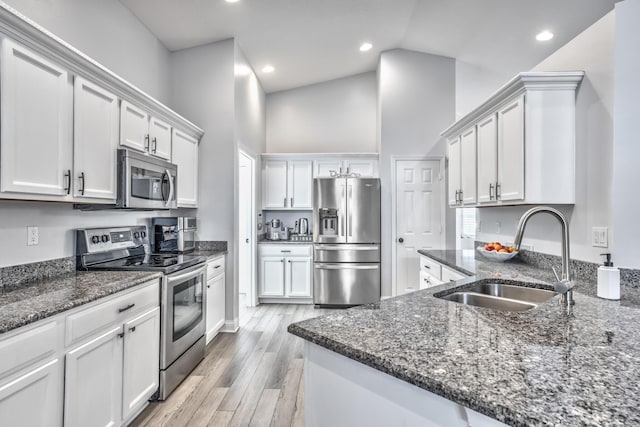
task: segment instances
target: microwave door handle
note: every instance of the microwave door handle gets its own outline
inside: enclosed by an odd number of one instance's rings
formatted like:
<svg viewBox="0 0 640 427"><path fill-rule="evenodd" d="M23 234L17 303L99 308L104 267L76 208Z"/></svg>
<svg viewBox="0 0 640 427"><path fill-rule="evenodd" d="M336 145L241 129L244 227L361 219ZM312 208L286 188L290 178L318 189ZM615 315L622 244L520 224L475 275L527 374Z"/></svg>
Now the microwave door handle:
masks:
<svg viewBox="0 0 640 427"><path fill-rule="evenodd" d="M169 207L173 199L174 193L174 185L171 173L167 168L164 173L168 176L169 186L169 194L165 204L165 207Z"/></svg>

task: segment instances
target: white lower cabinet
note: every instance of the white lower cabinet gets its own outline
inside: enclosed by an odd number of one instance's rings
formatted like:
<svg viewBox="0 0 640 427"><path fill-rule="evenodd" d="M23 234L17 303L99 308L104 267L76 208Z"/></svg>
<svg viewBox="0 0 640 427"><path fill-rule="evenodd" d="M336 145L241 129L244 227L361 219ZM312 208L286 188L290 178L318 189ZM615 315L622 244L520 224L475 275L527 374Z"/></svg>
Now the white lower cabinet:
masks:
<svg viewBox="0 0 640 427"><path fill-rule="evenodd" d="M468 276L443 265L429 257L421 254L420 257L420 278L419 289L423 289L439 285L446 282L455 281L468 277Z"/></svg>
<svg viewBox="0 0 640 427"><path fill-rule="evenodd" d="M215 337L225 324L225 283L226 279L225 272L225 256L208 261L207 272L206 305L206 342L207 344Z"/></svg>
<svg viewBox="0 0 640 427"><path fill-rule="evenodd" d="M47 427L62 426L62 421L61 411L62 403L61 393L62 389L62 373L60 360L56 358L39 364L17 378L5 383L0 382L0 424L8 426L30 426Z"/></svg>
<svg viewBox="0 0 640 427"><path fill-rule="evenodd" d="M291 244L261 244L258 249L260 270L259 275L259 296L262 302L267 302L271 299L277 299L280 303L289 300L293 302L298 302L302 299L310 299L312 295L312 262L311 245Z"/></svg>

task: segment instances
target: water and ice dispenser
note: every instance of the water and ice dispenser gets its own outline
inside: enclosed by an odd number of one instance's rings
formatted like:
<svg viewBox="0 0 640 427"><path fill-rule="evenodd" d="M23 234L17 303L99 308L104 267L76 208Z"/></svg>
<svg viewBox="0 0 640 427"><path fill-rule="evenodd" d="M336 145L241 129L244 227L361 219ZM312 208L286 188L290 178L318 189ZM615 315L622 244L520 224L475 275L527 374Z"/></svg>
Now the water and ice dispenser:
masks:
<svg viewBox="0 0 640 427"><path fill-rule="evenodd" d="M320 223L318 232L319 236L336 236L339 234L338 225L338 210L330 208L319 208L319 217Z"/></svg>

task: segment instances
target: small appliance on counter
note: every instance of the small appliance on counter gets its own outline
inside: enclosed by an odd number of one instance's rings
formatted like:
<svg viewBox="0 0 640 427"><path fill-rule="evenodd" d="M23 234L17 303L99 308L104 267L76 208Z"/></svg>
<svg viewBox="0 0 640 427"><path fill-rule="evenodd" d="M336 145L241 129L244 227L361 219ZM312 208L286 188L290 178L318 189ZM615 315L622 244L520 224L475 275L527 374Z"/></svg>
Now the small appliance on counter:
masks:
<svg viewBox="0 0 640 427"><path fill-rule="evenodd" d="M280 240L280 235L281 221L278 219L272 219L268 224L267 222L268 228L266 238L268 240Z"/></svg>
<svg viewBox="0 0 640 427"><path fill-rule="evenodd" d="M195 246L197 226L196 225L197 221L195 217L154 217L152 221L151 231L153 240L153 251L157 253L183 253L195 250Z"/></svg>

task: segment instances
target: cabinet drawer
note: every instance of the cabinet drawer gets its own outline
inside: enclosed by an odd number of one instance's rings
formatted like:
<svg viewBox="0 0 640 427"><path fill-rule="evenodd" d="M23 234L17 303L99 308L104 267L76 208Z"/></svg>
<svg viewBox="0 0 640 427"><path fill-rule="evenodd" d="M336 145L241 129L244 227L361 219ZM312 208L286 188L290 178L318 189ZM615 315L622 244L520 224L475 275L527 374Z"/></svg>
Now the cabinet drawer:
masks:
<svg viewBox="0 0 640 427"><path fill-rule="evenodd" d="M0 379L48 357L56 353L57 347L57 322L53 321L37 327L0 341Z"/></svg>
<svg viewBox="0 0 640 427"><path fill-rule="evenodd" d="M284 257L293 256L312 256L312 245L307 245L295 244L291 245L283 244L260 244L259 247L259 256L280 256Z"/></svg>
<svg viewBox="0 0 640 427"><path fill-rule="evenodd" d="M159 306L159 287L157 279L145 284L142 289L138 289L71 315L67 316L66 322L65 345L69 346L77 342L98 332L103 328L117 322L123 322L132 315L150 307Z"/></svg>
<svg viewBox="0 0 640 427"><path fill-rule="evenodd" d="M450 282L460 280L466 278L467 276L461 273L451 269L444 266L442 266L442 282Z"/></svg>
<svg viewBox="0 0 640 427"><path fill-rule="evenodd" d="M437 286L443 283L442 281L432 276L428 273L423 270L421 271L420 272L420 280L419 289L424 289L432 287Z"/></svg>
<svg viewBox="0 0 640 427"><path fill-rule="evenodd" d="M207 280L210 280L216 277L225 272L225 257L223 256L207 262Z"/></svg>
<svg viewBox="0 0 640 427"><path fill-rule="evenodd" d="M441 268L441 264L424 255L420 255L420 269L425 272L437 279L441 279L442 277Z"/></svg>

